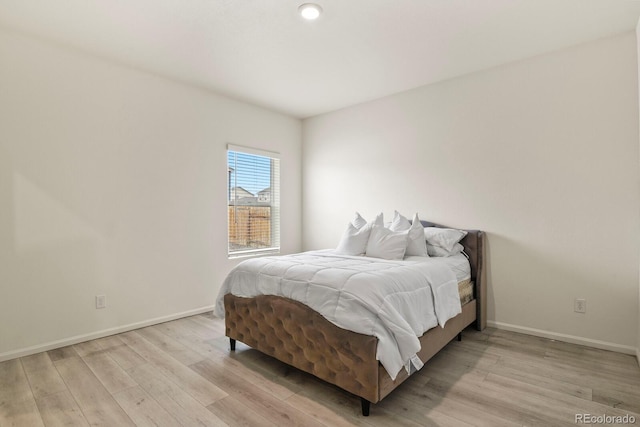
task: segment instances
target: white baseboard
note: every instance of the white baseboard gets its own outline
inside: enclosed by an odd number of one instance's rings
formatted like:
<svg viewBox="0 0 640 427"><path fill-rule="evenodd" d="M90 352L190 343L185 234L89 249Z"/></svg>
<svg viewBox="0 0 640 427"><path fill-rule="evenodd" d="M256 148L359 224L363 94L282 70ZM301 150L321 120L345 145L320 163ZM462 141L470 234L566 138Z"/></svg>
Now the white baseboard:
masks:
<svg viewBox="0 0 640 427"><path fill-rule="evenodd" d="M486 325L500 329L520 333L547 338L559 341L612 351L637 356L640 363L640 349L636 349L635 347L622 345L614 343L559 333L526 327L488 320Z"/></svg>
<svg viewBox="0 0 640 427"><path fill-rule="evenodd" d="M80 335L16 350L3 353L0 353L0 362L30 355L91 340L125 332L181 318L199 314L213 310L214 306L212 305L187 311L138 322L126 325L94 332L87 334Z"/></svg>

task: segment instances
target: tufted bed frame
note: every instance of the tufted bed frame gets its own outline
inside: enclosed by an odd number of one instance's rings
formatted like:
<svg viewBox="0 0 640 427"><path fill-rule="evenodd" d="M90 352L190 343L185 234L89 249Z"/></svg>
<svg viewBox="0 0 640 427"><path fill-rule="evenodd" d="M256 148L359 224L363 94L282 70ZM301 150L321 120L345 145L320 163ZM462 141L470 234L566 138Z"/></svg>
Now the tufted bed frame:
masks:
<svg viewBox="0 0 640 427"><path fill-rule="evenodd" d="M280 296L264 295L251 298L237 297L227 293L224 297L226 334L230 339L231 351L235 350L236 340L292 366L337 386L361 398L363 416L369 415L370 404L379 402L410 376L403 368L393 381L376 358L377 338L345 330L331 323L318 313L301 303ZM486 278L484 248L486 235L481 231L467 229L468 233L461 242L470 261L471 269L471 279L474 284L474 299L462 306L462 313L449 320L443 328L437 326L420 336L421 348L417 355L423 362L427 361L457 336L460 341L462 330L473 323L478 331L486 328ZM433 223L422 221L425 227L444 227Z"/></svg>

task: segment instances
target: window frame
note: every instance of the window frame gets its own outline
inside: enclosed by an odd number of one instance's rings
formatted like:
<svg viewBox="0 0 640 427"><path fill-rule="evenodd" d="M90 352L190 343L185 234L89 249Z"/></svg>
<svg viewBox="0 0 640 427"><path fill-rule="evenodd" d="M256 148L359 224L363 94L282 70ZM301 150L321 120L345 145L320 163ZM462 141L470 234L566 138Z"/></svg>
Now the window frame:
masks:
<svg viewBox="0 0 640 427"><path fill-rule="evenodd" d="M226 152L227 172L227 252L228 259L280 254L280 230L281 226L280 215L280 153L243 146L228 144ZM231 250L231 218L230 209L233 205L237 209L238 204L232 204L232 201L237 201L238 197L231 198L232 193L237 195L237 174L235 184L232 181L232 166L229 162L229 156L230 152L238 153L251 156L257 156L270 159L270 176L269 180L270 192L270 221L269 225L271 246L263 248L249 248L245 249ZM254 197L258 198L258 191ZM234 218L237 218L237 214L234 214Z"/></svg>

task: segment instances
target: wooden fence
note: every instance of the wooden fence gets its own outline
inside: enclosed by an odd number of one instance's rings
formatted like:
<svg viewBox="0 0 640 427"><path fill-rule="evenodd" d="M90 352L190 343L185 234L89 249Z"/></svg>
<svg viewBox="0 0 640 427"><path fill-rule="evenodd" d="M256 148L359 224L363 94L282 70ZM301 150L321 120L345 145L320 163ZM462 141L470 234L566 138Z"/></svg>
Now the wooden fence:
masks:
<svg viewBox="0 0 640 427"><path fill-rule="evenodd" d="M271 246L271 208L268 206L228 206L229 229L229 249L233 250L252 249L267 248Z"/></svg>

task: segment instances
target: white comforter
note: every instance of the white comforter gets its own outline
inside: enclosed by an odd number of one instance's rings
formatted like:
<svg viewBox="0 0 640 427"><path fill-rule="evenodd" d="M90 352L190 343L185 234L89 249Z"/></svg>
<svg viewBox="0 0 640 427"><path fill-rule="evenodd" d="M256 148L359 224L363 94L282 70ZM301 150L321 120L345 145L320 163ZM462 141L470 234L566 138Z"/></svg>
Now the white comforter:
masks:
<svg viewBox="0 0 640 427"><path fill-rule="evenodd" d="M410 257L404 260L392 261L375 258L338 255L331 250L307 252L291 255L255 258L244 261L231 271L220 289L214 312L219 318L224 316L224 295L228 293L243 297L252 297L258 295L277 295L296 300L310 307L340 328L378 337L377 358L394 380L403 366L409 371L411 361L417 370L423 366L415 355L421 349L418 337L428 330L438 325L444 326L445 322L461 312L456 276L448 266L434 258Z"/></svg>

